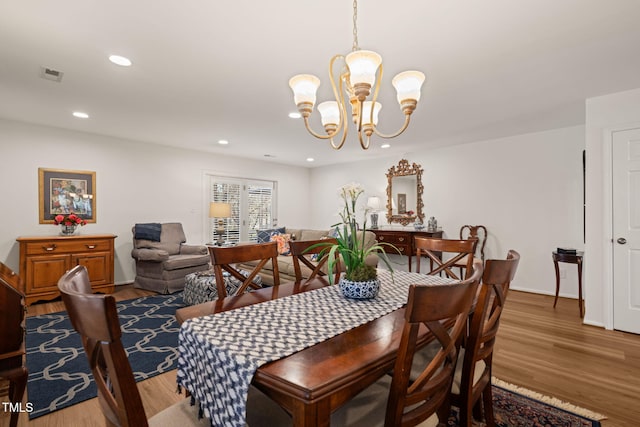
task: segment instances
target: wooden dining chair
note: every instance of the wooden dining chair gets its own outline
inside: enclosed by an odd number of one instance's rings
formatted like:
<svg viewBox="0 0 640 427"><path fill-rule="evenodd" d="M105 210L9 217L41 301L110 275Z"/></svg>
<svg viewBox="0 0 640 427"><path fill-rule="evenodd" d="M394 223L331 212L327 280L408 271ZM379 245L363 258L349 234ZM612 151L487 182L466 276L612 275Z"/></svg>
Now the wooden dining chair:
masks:
<svg viewBox="0 0 640 427"><path fill-rule="evenodd" d="M487 238L487 230L485 226L481 225L463 225L460 229L459 235L460 239L477 239L478 241L474 255L476 258L480 258L484 263L485 257L484 251ZM467 260L464 258L455 263L455 266L460 269L461 275L466 265Z"/></svg>
<svg viewBox="0 0 640 427"><path fill-rule="evenodd" d="M223 275L223 271L227 272L234 278L238 280L242 283L238 288L234 295L239 295L245 292L250 288L257 289L262 287L254 282L254 280L264 266L270 261L273 269L273 286L279 286L280 280L278 266L278 251L276 242L270 242L266 243L246 244L226 247L222 246L209 246L209 251L213 268L219 300L227 296L227 292ZM235 264L242 264L246 266L246 262L257 261L252 271L247 274L242 274Z"/></svg>
<svg viewBox="0 0 640 427"><path fill-rule="evenodd" d="M0 305L2 309L0 316L0 364L0 378L8 382L8 395L10 402L14 407L10 410L10 427L17 427L18 418L21 411L19 406L22 402L28 378L28 372L25 365L25 329L24 325L25 305L25 295L20 291L22 284L21 278L7 266L0 262Z"/></svg>
<svg viewBox="0 0 640 427"><path fill-rule="evenodd" d="M191 405L191 398L186 398L147 419L137 385L121 339L122 334L115 299L112 295L92 294L91 288L86 267L78 265L67 272L58 280L58 287L73 327L80 335L98 391L98 398L107 426L128 427L193 427L210 427L211 423L207 418L199 417L198 405ZM251 386L247 406L251 414L273 414L281 419L285 416L273 401Z"/></svg>
<svg viewBox="0 0 640 427"><path fill-rule="evenodd" d="M185 398L183 401L168 408L147 420L142 402L126 352L121 341L122 334L115 299L112 295L92 294L91 286L86 268L79 265L66 272L58 281L58 287L72 325L81 338L97 388L100 406L108 426L134 427L179 425L184 427L191 426L210 426L209 421L203 418L199 420L197 406L190 407L190 399Z"/></svg>
<svg viewBox="0 0 640 427"><path fill-rule="evenodd" d="M416 257L416 272L421 273L421 259L424 254L429 258L430 264L430 270L425 274L436 275L443 273L450 278L460 280L453 270L457 262L462 259L466 259L465 266L466 271L464 277L467 278L471 276L473 272L474 259L473 255L477 244L477 239L464 239L460 240L433 238L426 237L415 237Z"/></svg>
<svg viewBox="0 0 640 427"><path fill-rule="evenodd" d="M484 412L484 418L489 427L495 426L493 412L491 383L493 350L500 319L510 284L515 275L520 259L518 252L509 250L506 260L486 260L485 267L476 304L470 322L466 338L463 344L458 361L458 367L453 381L451 403L460 408L460 426L471 427L473 419L473 408L479 419ZM481 396L483 405L479 405Z"/></svg>
<svg viewBox="0 0 640 427"><path fill-rule="evenodd" d="M327 245L338 244L335 238L326 239L299 241L290 241L289 244L291 256L293 257L293 263L296 281L301 282L309 282L313 280L318 276L327 276L327 274L323 269L329 259L328 254ZM335 255L336 264L335 265L334 283L338 283L340 276L339 254L336 250ZM318 259L314 261L312 256L316 256Z"/></svg>
<svg viewBox="0 0 640 427"><path fill-rule="evenodd" d="M482 275L482 263L476 262L474 273L466 280L451 285L410 285L403 328L392 375L385 375L335 412L332 417L332 424L354 427L380 427L384 423L385 427L411 426L430 427L447 424L450 412L449 397L457 360L460 339L465 332L469 312ZM420 340L426 330L434 337L430 347L433 351L428 359L416 358Z"/></svg>

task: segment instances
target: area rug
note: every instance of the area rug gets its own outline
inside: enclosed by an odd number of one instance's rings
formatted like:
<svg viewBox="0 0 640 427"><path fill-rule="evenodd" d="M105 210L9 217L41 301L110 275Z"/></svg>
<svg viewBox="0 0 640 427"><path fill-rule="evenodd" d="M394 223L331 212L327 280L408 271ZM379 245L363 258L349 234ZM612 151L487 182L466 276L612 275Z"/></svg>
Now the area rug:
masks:
<svg viewBox="0 0 640 427"><path fill-rule="evenodd" d="M605 416L551 397L545 396L530 390L504 382L494 377L492 380L494 413L496 425L502 427L601 427L600 420L605 419ZM448 426L457 426L458 415L457 408L452 408L452 415L448 422ZM480 427L484 424L476 424Z"/></svg>
<svg viewBox="0 0 640 427"><path fill-rule="evenodd" d="M97 396L97 391L79 335L73 330L66 312L57 313L27 317L26 322L27 367L29 371L27 391L27 399L33 406L33 410L28 417L32 419ZM122 341L128 355L136 381L140 381L174 369L178 357L177 346L178 327L175 317L176 309L183 307L182 293L144 297L117 303L118 311L123 333Z"/></svg>

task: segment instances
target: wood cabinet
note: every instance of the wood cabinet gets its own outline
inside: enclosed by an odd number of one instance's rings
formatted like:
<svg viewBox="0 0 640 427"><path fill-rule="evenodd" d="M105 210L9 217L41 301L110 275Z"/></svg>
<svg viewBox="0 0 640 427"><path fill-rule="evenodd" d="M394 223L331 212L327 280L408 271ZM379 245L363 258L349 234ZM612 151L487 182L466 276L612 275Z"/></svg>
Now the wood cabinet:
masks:
<svg viewBox="0 0 640 427"><path fill-rule="evenodd" d="M382 242L389 243L395 246L400 252L408 257L408 261L409 271L411 271L412 265L412 258L416 253L414 237L431 237L442 238L443 232L441 229L434 231L403 229L378 228L368 230L376 234L376 238L378 242ZM390 248L385 248L385 252L391 254L397 254L397 252Z"/></svg>
<svg viewBox="0 0 640 427"><path fill-rule="evenodd" d="M111 293L114 287L114 243L115 235L107 234L95 235L23 237L16 239L20 244L20 275L25 286L22 290L26 297L27 306L38 300L51 300L59 295L57 284L60 277L68 270L77 265L82 265L87 268L94 292Z"/></svg>

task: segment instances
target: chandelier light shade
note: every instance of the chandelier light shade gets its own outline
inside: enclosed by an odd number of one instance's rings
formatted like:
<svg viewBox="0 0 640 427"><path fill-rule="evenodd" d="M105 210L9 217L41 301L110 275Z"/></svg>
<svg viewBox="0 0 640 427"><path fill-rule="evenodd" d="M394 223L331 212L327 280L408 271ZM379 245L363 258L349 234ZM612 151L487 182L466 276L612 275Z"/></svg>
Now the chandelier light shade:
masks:
<svg viewBox="0 0 640 427"><path fill-rule="evenodd" d="M357 37L357 0L353 2L353 30L354 38L352 52L346 55L336 55L330 60L329 75L335 100L320 103L317 107L326 134L318 134L311 128L309 120L316 102L316 94L321 82L319 78L310 74L302 74L292 77L289 83L294 95L294 101L304 121L306 129L316 138L329 139L333 149L340 149L344 145L348 131L348 120L347 115L350 109L351 121L355 124L361 148L369 149L371 135L375 134L383 138L393 138L399 136L408 127L411 115L417 106L421 93L421 88L425 80L425 75L419 71L407 71L400 73L393 78L392 83L397 93L397 100L401 110L405 117L405 121L399 130L392 134L381 133L377 128L378 116L382 106L377 100L383 70L382 57L376 52L359 49ZM336 64L343 64L336 72ZM335 142L333 137L339 137L339 141Z"/></svg>

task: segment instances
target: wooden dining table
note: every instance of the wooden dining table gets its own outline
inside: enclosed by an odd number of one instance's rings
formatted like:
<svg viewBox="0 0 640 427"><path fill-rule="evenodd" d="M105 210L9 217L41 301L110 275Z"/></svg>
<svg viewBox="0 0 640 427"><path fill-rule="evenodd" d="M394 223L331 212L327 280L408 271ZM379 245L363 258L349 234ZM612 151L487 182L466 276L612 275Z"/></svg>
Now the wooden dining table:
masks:
<svg viewBox="0 0 640 427"><path fill-rule="evenodd" d="M283 358L266 363L258 368L251 383L276 402L292 416L294 427L329 426L331 413L392 369L395 361L404 322L404 306L373 320ZM234 296L177 310L176 317L180 324L190 319L223 312L329 286L328 282L321 277L309 283L292 282L282 284L277 287L259 289L239 296ZM432 277L415 273L396 272L396 275L411 275L403 279L413 282L430 283ZM420 345L424 345L432 339L425 329L420 337Z"/></svg>

